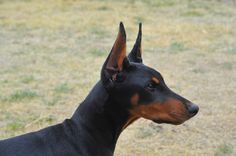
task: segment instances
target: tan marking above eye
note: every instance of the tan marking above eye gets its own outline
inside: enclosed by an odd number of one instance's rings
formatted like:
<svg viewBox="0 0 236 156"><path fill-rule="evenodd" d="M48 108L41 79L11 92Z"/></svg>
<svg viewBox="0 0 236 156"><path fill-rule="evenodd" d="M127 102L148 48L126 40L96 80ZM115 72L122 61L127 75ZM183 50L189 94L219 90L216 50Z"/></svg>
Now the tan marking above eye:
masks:
<svg viewBox="0 0 236 156"><path fill-rule="evenodd" d="M153 77L152 76L152 81L156 83L157 84L161 83L160 82L157 78Z"/></svg>

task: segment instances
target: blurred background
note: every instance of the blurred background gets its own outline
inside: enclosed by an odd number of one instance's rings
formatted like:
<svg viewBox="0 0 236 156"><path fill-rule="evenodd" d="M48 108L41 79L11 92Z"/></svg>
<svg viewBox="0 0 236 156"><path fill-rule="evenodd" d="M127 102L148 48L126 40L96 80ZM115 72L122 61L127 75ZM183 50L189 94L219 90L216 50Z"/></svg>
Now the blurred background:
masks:
<svg viewBox="0 0 236 156"><path fill-rule="evenodd" d="M141 119L130 126L122 133L116 147L115 156L223 156L236 156L236 69L236 1L232 0L117 0L93 0L87 1L83 0L0 0L0 138L2 139L37 130L62 121L70 117L93 86L99 79L101 67L115 40L120 20L124 22L126 29L129 52L132 47L137 35L139 21L143 23L143 53L144 63L156 69L161 72L170 88L199 105L200 111L197 116L181 125L177 126L162 124L157 124Z"/></svg>

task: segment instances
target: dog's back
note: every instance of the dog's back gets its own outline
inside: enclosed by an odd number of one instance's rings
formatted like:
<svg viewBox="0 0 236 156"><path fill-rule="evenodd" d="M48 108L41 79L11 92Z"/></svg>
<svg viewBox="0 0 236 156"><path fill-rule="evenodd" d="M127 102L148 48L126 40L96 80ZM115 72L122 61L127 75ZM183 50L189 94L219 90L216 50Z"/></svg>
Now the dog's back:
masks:
<svg viewBox="0 0 236 156"><path fill-rule="evenodd" d="M78 151L77 153L78 148L73 146L73 143L71 142L70 135L66 135L71 132L70 131L68 127L69 124L67 120L66 122L52 126L49 127L36 132L34 132L23 135L8 139L0 141L0 155L3 156L40 156L44 155L45 156L66 156L70 155L71 156L78 155Z"/></svg>
<svg viewBox="0 0 236 156"><path fill-rule="evenodd" d="M113 152L105 148L101 148L101 145L97 144L95 139L91 135L82 124L78 119L76 125L72 119L66 119L63 123L48 127L39 131L26 134L8 139L0 141L0 156L76 156L81 155L85 156L88 155L99 156L104 155L108 156L113 154Z"/></svg>

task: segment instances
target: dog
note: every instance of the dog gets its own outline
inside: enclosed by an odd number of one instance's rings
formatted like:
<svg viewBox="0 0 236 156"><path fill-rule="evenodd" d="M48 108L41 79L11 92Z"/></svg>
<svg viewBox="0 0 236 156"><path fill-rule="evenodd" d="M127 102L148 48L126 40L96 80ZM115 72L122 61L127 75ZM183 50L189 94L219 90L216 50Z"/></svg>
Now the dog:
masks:
<svg viewBox="0 0 236 156"><path fill-rule="evenodd" d="M65 120L61 123L38 131L0 141L0 156L112 156L114 152L117 140L123 130L137 119L142 118L154 121L156 123L165 123L177 125L184 122L197 114L199 107L195 104L175 93L167 87L161 74L157 71L143 64L141 40L142 40L142 26L140 22L139 27L139 32L134 47L127 57L126 54L126 34L122 21L119 26L119 31L115 42L101 70L101 78L93 88L89 94L79 106L71 118Z"/></svg>

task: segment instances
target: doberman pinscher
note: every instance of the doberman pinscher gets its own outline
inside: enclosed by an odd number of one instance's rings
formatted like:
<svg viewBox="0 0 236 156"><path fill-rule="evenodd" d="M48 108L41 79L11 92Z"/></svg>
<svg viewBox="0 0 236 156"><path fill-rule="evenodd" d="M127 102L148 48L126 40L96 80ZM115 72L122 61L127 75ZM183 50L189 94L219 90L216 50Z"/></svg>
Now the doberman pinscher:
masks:
<svg viewBox="0 0 236 156"><path fill-rule="evenodd" d="M134 47L128 56L126 56L126 35L124 27L121 21L117 38L113 46L111 51L104 64L101 71L101 78L86 98L80 105L74 114L70 119L66 119L63 123L48 127L39 131L30 133L12 138L0 141L0 156L112 156L114 151L117 140L120 134L126 127L139 118L143 118L151 120L157 123L168 123L176 125L180 124L197 114L198 110L198 106L170 90L166 85L162 76L159 72L143 64L141 55L142 51L141 44L141 23L139 26L139 32Z"/></svg>

